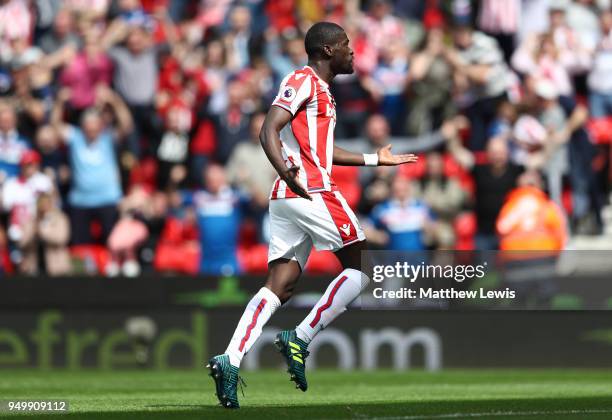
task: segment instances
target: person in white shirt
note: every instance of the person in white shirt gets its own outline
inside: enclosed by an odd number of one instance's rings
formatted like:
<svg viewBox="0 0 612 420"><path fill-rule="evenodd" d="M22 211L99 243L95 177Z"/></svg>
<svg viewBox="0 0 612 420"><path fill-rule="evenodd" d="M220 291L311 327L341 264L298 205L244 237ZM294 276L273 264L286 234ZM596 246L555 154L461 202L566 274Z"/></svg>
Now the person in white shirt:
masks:
<svg viewBox="0 0 612 420"><path fill-rule="evenodd" d="M51 179L45 174L40 171L40 156L37 151L29 150L23 153L20 162L21 171L19 176L9 178L4 184L2 190L2 209L9 214L9 228L8 232L10 240L17 241L20 239L23 225L34 218L36 214L37 200L39 195L43 193L51 193L53 190L53 184Z"/></svg>

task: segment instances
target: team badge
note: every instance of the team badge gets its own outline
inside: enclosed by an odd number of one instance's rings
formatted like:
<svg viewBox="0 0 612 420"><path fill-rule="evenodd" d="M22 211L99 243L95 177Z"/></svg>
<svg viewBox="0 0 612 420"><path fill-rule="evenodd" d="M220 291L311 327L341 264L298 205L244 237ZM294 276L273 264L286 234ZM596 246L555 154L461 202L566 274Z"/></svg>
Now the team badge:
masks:
<svg viewBox="0 0 612 420"><path fill-rule="evenodd" d="M296 95L296 90L292 87L290 86L286 86L282 93L282 100L287 101L285 102L290 102L294 99Z"/></svg>

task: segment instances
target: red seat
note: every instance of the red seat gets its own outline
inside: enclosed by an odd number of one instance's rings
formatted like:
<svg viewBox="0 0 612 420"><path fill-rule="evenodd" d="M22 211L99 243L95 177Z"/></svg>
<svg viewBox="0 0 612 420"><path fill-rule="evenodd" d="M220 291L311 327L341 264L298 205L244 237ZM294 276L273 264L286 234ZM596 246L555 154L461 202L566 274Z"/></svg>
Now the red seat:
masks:
<svg viewBox="0 0 612 420"><path fill-rule="evenodd" d="M138 184L143 185L148 191L154 191L157 180L157 171L158 169L156 160L152 158L144 158L133 167L130 173L130 178L129 182L130 186Z"/></svg>
<svg viewBox="0 0 612 420"><path fill-rule="evenodd" d="M475 250L474 238L477 228L477 221L474 212L465 212L457 216L454 221L454 228L457 239L456 242L456 250Z"/></svg>
<svg viewBox="0 0 612 420"><path fill-rule="evenodd" d="M264 244L258 244L246 247L239 247L237 251L237 257L241 268L245 273L254 274L259 274L266 273L268 268L267 263L268 247ZM340 272L342 268L339 262L332 252L328 251L317 251L313 249L306 265L305 271L311 274L332 274Z"/></svg>
<svg viewBox="0 0 612 420"><path fill-rule="evenodd" d="M612 143L612 117L605 117L601 118L596 118L590 119L587 123L587 128L594 142L598 144L608 144Z"/></svg>
<svg viewBox="0 0 612 420"><path fill-rule="evenodd" d="M156 248L153 264L156 271L161 272L174 272L194 275L198 273L200 261L200 249L198 244L194 242L173 243L165 242L160 242Z"/></svg>
<svg viewBox="0 0 612 420"><path fill-rule="evenodd" d="M257 244L257 227L255 223L251 221L246 221L241 224L239 231L239 235L238 240L239 246L248 247Z"/></svg>
<svg viewBox="0 0 612 420"><path fill-rule="evenodd" d="M335 256L331 251L317 251L313 249L311 253L308 261L306 265L306 271L311 274L317 273L326 274L332 274L340 272L342 268L338 260Z"/></svg>
<svg viewBox="0 0 612 420"><path fill-rule="evenodd" d="M562 193L561 199L561 203L567 215L571 215L573 212L573 208L572 193L571 189L567 188L565 188Z"/></svg>
<svg viewBox="0 0 612 420"><path fill-rule="evenodd" d="M196 226L186 223L182 220L172 217L168 217L156 248L153 263L156 271L165 272L176 272L188 274L195 274L199 271L200 255L200 249L198 239L198 231Z"/></svg>
<svg viewBox="0 0 612 420"><path fill-rule="evenodd" d="M255 244L248 246L240 246L237 250L237 258L240 266L243 272L251 274L259 274L266 273L268 267L267 263L268 249L267 245L263 244Z"/></svg>

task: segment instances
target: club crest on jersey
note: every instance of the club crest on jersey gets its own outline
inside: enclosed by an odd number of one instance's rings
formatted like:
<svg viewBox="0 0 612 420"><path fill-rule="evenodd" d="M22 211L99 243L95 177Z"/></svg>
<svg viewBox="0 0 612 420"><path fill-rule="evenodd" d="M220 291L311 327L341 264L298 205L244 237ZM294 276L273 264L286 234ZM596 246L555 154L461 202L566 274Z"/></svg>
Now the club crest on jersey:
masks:
<svg viewBox="0 0 612 420"><path fill-rule="evenodd" d="M282 93L282 100L287 101L285 102L290 102L294 99L296 95L296 90L292 87L290 86L286 86Z"/></svg>

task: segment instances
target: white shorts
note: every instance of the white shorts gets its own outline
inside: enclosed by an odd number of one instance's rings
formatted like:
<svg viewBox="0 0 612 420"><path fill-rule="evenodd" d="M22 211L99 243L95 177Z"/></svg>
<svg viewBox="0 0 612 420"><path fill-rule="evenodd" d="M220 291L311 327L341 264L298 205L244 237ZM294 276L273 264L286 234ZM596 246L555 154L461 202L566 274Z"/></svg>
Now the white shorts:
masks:
<svg viewBox="0 0 612 420"><path fill-rule="evenodd" d="M296 260L304 269L313 245L318 250L328 250L335 251L355 242L365 240L365 235L355 215L340 192L331 192L311 193L312 201L300 197L296 198L276 199L270 201L270 241L268 255L268 262L281 258Z"/></svg>

